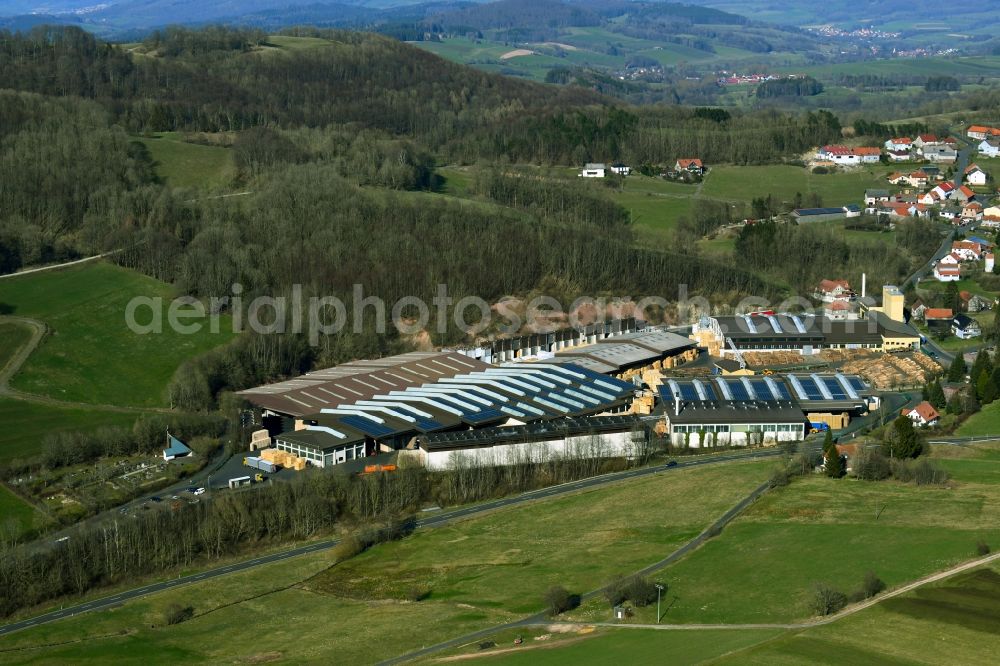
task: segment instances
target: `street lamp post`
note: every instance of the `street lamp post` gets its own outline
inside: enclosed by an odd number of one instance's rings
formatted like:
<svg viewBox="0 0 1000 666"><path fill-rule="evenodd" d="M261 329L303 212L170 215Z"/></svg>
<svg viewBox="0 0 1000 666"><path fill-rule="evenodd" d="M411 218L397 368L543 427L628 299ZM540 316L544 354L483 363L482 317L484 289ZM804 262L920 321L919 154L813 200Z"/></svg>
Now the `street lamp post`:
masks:
<svg viewBox="0 0 1000 666"><path fill-rule="evenodd" d="M655 586L657 590L657 624L661 623L660 622L661 616L660 608L661 594L665 588L662 584L656 583Z"/></svg>

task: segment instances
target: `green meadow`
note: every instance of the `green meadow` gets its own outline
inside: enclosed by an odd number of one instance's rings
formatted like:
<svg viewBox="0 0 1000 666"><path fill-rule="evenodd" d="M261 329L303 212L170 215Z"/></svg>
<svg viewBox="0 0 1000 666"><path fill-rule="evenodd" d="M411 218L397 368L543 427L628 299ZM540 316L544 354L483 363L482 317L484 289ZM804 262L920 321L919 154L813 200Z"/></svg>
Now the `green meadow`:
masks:
<svg viewBox="0 0 1000 666"><path fill-rule="evenodd" d="M234 337L228 318L222 318L219 335L208 333L207 326L199 333L188 336L172 331L167 324L166 311L173 293L167 284L106 262L93 262L65 269L21 276L0 281L0 303L13 314L40 320L48 326L49 332L12 381L12 386L18 390L70 402L106 405L142 407L166 406L165 389L175 371L185 360L229 341ZM135 297L163 298L163 332L142 335L129 330L125 316L127 304ZM136 319L145 323L150 316L148 308L141 308Z"/></svg>
<svg viewBox="0 0 1000 666"><path fill-rule="evenodd" d="M154 167L159 178L174 187L213 190L228 186L235 175L231 149L225 147L197 144L184 140L183 134L175 132L164 132L141 137L141 141L149 150L154 162Z"/></svg>
<svg viewBox="0 0 1000 666"><path fill-rule="evenodd" d="M114 659L145 664L176 663L180 659L198 661L327 661L334 655L339 663L370 663L471 631L489 627L542 609L545 589L559 583L578 593L601 586L612 574L629 571L664 557L696 534L768 477L772 462L752 462L684 469L509 509L437 529L420 531L401 541L380 545L338 564L330 551L146 597L118 608L24 630L5 638L0 663L55 662L69 658ZM162 612L170 603L192 604L196 616L180 625L163 626ZM421 601L412 602L412 588L425 591ZM353 631L331 631L331 627L355 626Z"/></svg>

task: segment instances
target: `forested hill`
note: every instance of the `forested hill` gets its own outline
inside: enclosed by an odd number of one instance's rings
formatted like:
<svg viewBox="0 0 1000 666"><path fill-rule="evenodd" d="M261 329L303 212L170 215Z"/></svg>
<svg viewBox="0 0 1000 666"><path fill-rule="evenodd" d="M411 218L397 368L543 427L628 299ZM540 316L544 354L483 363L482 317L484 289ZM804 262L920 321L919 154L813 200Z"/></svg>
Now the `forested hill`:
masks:
<svg viewBox="0 0 1000 666"><path fill-rule="evenodd" d="M494 123L533 110L600 103L599 95L575 88L554 88L485 73L452 63L394 40L371 34L348 32L324 32L325 47L291 52L269 47L263 32L213 29L197 32L173 30L155 34L133 52L97 41L92 35L75 28L52 29L38 28L21 37L7 34L0 42L0 79L5 87L51 95L72 95L99 100L131 131L185 130L225 131L263 125L298 126L356 123L394 133L423 138L437 146L487 123Z"/></svg>
<svg viewBox="0 0 1000 666"><path fill-rule="evenodd" d="M78 29L38 28L25 35L0 34L0 145L0 272L119 248L116 260L175 286L178 292L205 299L226 294L233 283L242 284L247 296L288 294L298 284L307 295L337 295L350 305L355 284L391 303L405 295L433 298L438 284L447 283L455 302L468 294L494 302L506 295L557 294L567 304L580 295L631 294L675 296L680 286L718 301L739 293L770 294L775 286L738 263L717 261L672 247L655 248L638 243L629 212L587 182L539 179L510 165L567 165L620 159L636 164L663 164L694 154L714 164L775 162L841 136L838 119L830 113L726 112L668 106L632 107L578 87L531 83L473 70L382 36L310 29L273 37L253 30L172 29L127 46L107 44ZM173 404L194 408L209 407L221 391L352 358L379 355L406 346L392 334L371 329L326 337L314 348L301 335L241 336L233 347L184 368L171 392ZM169 130L186 143L218 146L231 157L231 174L215 193L247 192L238 198L204 196L207 184L192 192L163 179L152 152L157 132ZM437 163L476 165L470 201L441 193ZM464 334L452 329L434 336L436 345L461 341Z"/></svg>

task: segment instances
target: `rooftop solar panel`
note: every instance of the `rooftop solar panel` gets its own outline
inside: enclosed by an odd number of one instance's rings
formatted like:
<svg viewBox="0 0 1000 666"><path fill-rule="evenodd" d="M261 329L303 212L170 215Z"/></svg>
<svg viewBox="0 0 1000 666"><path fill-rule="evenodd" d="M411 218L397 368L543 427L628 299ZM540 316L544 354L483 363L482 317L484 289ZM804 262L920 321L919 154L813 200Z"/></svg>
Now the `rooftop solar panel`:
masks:
<svg viewBox="0 0 1000 666"><path fill-rule="evenodd" d="M776 399L768 383L762 379L753 379L749 381L757 396L761 400L772 401Z"/></svg>
<svg viewBox="0 0 1000 666"><path fill-rule="evenodd" d="M800 378L796 378L804 391L808 400L820 400L824 399L824 396L820 389L812 378L802 377Z"/></svg>
<svg viewBox="0 0 1000 666"><path fill-rule="evenodd" d="M743 401L752 399L752 396L751 396L742 382L738 380L727 380L727 384L733 396L733 399Z"/></svg>
<svg viewBox="0 0 1000 666"><path fill-rule="evenodd" d="M443 429L445 426L436 420L427 418L417 418L416 423L417 427L422 430L430 431Z"/></svg>
<svg viewBox="0 0 1000 666"><path fill-rule="evenodd" d="M768 378L765 380L771 389L772 394L776 395L779 400L791 400L791 395L785 383Z"/></svg>
<svg viewBox="0 0 1000 666"><path fill-rule="evenodd" d="M700 400L699 396L695 388L691 383L686 382L678 384L681 393L681 397L685 400L691 401Z"/></svg>
<svg viewBox="0 0 1000 666"><path fill-rule="evenodd" d="M846 377L846 378L851 387L858 391L864 390L866 387L863 381L860 377L854 376Z"/></svg>
<svg viewBox="0 0 1000 666"><path fill-rule="evenodd" d="M835 377L823 377L822 380L828 390L834 399L841 400L846 399L849 397Z"/></svg>
<svg viewBox="0 0 1000 666"><path fill-rule="evenodd" d="M393 434L394 430L384 425L370 419L360 416L348 415L350 416L343 416L339 419L344 423L372 437L381 437Z"/></svg>
<svg viewBox="0 0 1000 666"><path fill-rule="evenodd" d="M500 410L494 409L489 409L464 416L463 420L474 425L502 419L504 418L503 414Z"/></svg>

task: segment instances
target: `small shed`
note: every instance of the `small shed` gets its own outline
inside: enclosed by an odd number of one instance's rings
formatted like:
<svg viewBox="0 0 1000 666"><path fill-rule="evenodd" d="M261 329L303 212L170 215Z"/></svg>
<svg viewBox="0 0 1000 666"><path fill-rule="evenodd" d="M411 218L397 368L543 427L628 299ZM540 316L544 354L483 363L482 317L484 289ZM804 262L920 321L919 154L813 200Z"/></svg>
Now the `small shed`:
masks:
<svg viewBox="0 0 1000 666"><path fill-rule="evenodd" d="M628 619L631 613L629 608L625 606L621 605L616 605L613 609L613 615L615 620L623 620Z"/></svg>

